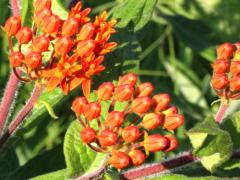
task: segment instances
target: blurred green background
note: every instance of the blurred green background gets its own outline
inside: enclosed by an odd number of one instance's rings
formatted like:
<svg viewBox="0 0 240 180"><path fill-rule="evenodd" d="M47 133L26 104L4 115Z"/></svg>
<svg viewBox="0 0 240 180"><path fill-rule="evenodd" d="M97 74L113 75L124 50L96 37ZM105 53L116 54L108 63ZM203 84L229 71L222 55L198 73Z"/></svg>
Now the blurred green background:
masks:
<svg viewBox="0 0 240 180"><path fill-rule="evenodd" d="M179 149L170 155L192 148L184 132L198 122L203 120L209 114L216 111L210 104L217 98L210 86L211 70L211 63L215 58L215 46L224 42L237 42L240 35L239 31L240 27L240 14L239 10L240 4L240 0L159 0L157 3L150 21L145 27L134 33L136 42L140 44L138 55L140 62L140 69L135 72L140 75L142 81L149 81L153 83L155 87L155 93L164 92L171 94L172 100L172 104L178 106L180 110L186 117L186 124L178 130L177 135L180 141L180 145ZM70 109L72 100L81 93L79 87L67 97L59 96L63 98L60 102L53 100L54 110L59 117L56 121L46 113L32 117L31 122L24 125L16 136L15 142L12 146L12 151L9 151L9 157L15 158L17 162L5 167L6 172L14 168L19 170L19 166L26 164L25 169L31 168L29 176L48 172L65 167L64 159L62 151L63 138L67 128L71 121L74 120L74 115ZM11 69L8 60L8 46L4 32L1 29L0 34L0 94L2 95L6 83ZM106 9L110 11L110 16L112 10L122 0L83 0L84 7L93 7L92 16ZM109 79L113 80L117 78L116 70L112 69L112 65L119 53L118 50L109 55L106 65L110 68L100 76L94 79L94 88L98 84ZM23 106L30 93L32 88L31 84L21 84L19 93L16 97L17 102L13 110L12 116ZM0 0L0 24L3 25L7 17L11 15L8 0ZM158 153L148 161L161 160L162 154ZM122 42L116 34L115 40L121 45ZM39 159L38 163L38 167L34 162L35 158ZM70 0L61 2L67 6ZM42 162L42 169L37 171L33 170L40 167ZM110 72L116 73L109 77ZM49 160L47 164L43 163L47 160Z"/></svg>

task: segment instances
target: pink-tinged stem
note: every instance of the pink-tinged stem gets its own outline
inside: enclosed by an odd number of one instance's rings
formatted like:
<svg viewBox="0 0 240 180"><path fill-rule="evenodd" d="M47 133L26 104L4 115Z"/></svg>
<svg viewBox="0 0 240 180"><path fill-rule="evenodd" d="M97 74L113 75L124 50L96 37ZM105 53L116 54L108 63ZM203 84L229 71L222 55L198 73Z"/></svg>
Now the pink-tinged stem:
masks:
<svg viewBox="0 0 240 180"><path fill-rule="evenodd" d="M18 0L10 0L10 4L12 12L13 15L18 16L20 15L20 9Z"/></svg>
<svg viewBox="0 0 240 180"><path fill-rule="evenodd" d="M40 86L36 85L35 86L31 96L28 100L26 104L20 111L10 125L7 130L0 139L0 149L6 143L9 138L21 124L25 119L26 116L30 113L34 106L34 105L37 101L42 91L42 88Z"/></svg>
<svg viewBox="0 0 240 180"><path fill-rule="evenodd" d="M180 166L185 165L194 161L198 159L197 158L193 156L191 152L187 152L182 155L169 160L164 161L164 162L152 164L149 166L144 166L130 170L126 171L121 174L121 179L138 179L142 178L159 173L164 172Z"/></svg>
<svg viewBox="0 0 240 180"><path fill-rule="evenodd" d="M10 108L12 103L13 103L15 94L18 88L19 81L18 79L12 71L9 78L9 79L6 86L2 100L0 106L0 134L2 133L5 123L7 119Z"/></svg>
<svg viewBox="0 0 240 180"><path fill-rule="evenodd" d="M215 122L219 124L220 124L222 120L225 113L229 106L228 105L226 102L222 101L218 110L218 111L215 116Z"/></svg>

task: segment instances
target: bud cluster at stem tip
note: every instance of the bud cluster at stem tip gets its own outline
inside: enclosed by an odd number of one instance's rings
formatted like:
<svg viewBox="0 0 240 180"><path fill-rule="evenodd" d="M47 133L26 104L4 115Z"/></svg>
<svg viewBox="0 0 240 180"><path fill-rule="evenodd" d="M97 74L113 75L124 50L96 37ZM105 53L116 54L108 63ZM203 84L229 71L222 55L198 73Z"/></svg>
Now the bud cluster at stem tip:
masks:
<svg viewBox="0 0 240 180"><path fill-rule="evenodd" d="M84 97L77 97L72 104L72 108L83 128L80 133L80 137L83 142L96 151L110 153L109 163L118 169L124 168L131 164L135 166L141 165L145 160L149 152L153 152L162 151L166 153L171 151L177 148L178 142L172 133L184 123L184 116L178 113L177 107L169 105L171 100L169 94L162 93L152 96L154 88L152 84L148 82L137 85L138 76L132 72L119 78L118 83L106 82L102 83L98 88L96 92L97 100L90 102ZM107 113L102 114L102 102L108 103L109 107ZM92 126L96 120L98 128ZM156 130L161 130L161 133L156 133ZM119 104L123 105L119 109Z"/></svg>
<svg viewBox="0 0 240 180"><path fill-rule="evenodd" d="M240 96L240 44L239 42L234 44L226 43L222 44L217 47L217 58L213 64L212 65L213 71L213 75L211 80L211 84L213 88L219 97L225 99L225 100L234 99L238 99Z"/></svg>
<svg viewBox="0 0 240 180"><path fill-rule="evenodd" d="M16 74L19 79L27 82L32 81L36 81L42 85L46 86L48 90L52 90L56 87L60 87L63 91L66 94L81 84L86 97L88 97L91 85L91 77L98 74L106 68L102 64L102 63L106 54L112 51L118 44L114 42L109 42L111 35L117 31L113 28L117 22L114 20L107 21L108 15L106 11L103 12L92 21L88 14L91 12L91 8L82 9L82 4L80 0L70 11L66 19L62 19L52 11L52 0L34 0L33 24L32 27L22 26L22 18L19 16L12 16L5 22L4 29L8 37L9 47L10 51L9 60L14 69L18 68L21 72L21 74ZM12 45L16 39L17 47Z"/></svg>

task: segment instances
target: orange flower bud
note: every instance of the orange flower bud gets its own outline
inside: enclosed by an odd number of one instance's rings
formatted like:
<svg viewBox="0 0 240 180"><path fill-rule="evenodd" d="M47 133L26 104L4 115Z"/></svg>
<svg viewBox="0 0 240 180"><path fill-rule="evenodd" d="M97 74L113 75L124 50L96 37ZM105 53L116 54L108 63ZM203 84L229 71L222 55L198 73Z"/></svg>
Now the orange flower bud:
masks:
<svg viewBox="0 0 240 180"><path fill-rule="evenodd" d="M116 111L112 111L110 112L109 112L105 121L105 124L109 127L111 128L120 127L124 121L124 113L122 112Z"/></svg>
<svg viewBox="0 0 240 180"><path fill-rule="evenodd" d="M51 9L47 8L45 8L39 12L35 15L34 20L35 24L38 26L42 25L42 24L48 17L52 15L52 13Z"/></svg>
<svg viewBox="0 0 240 180"><path fill-rule="evenodd" d="M172 114L174 115L165 116L165 121L164 119L163 127L167 129L168 130L174 130L181 126L184 122L184 116L179 114Z"/></svg>
<svg viewBox="0 0 240 180"><path fill-rule="evenodd" d="M145 162L146 157L144 153L140 150L134 149L135 150L131 150L128 155L129 155L130 158L132 163L134 166L138 166L142 164L143 164L144 160Z"/></svg>
<svg viewBox="0 0 240 180"><path fill-rule="evenodd" d="M164 137L168 139L169 143L169 144L164 150L165 154L167 152L169 152L177 148L178 144L177 140L175 139L173 135L165 135Z"/></svg>
<svg viewBox="0 0 240 180"><path fill-rule="evenodd" d="M240 49L240 42L238 42L234 44L236 48L236 49Z"/></svg>
<svg viewBox="0 0 240 180"><path fill-rule="evenodd" d="M81 41L77 44L77 48L76 50L77 54L81 57L85 57L91 54L94 50L95 46L95 42L92 40L84 40L86 41Z"/></svg>
<svg viewBox="0 0 240 180"><path fill-rule="evenodd" d="M169 107L161 113L165 114L163 115L168 115L177 114L178 112L178 111L177 107L173 106L171 106Z"/></svg>
<svg viewBox="0 0 240 180"><path fill-rule="evenodd" d="M94 141L96 137L96 132L94 131L95 130L89 127L86 128L84 128L80 133L81 140L85 143L88 143L86 144L90 143Z"/></svg>
<svg viewBox="0 0 240 180"><path fill-rule="evenodd" d="M51 6L51 0L36 0L34 4L35 12L37 13L44 9L45 8L49 8L50 10Z"/></svg>
<svg viewBox="0 0 240 180"><path fill-rule="evenodd" d="M16 16L10 16L12 17L8 18L5 24L4 29L6 32L8 36L12 36L16 35L16 34L21 27L21 21L20 17Z"/></svg>
<svg viewBox="0 0 240 180"><path fill-rule="evenodd" d="M49 33L47 34L52 34L58 32L59 28L61 24L61 22L60 18L56 15L51 15L53 16L50 16L47 18L46 19L43 23L42 27L44 32Z"/></svg>
<svg viewBox="0 0 240 180"><path fill-rule="evenodd" d="M140 131L138 127L136 126L128 126L124 128L122 132L122 137L124 141L131 143L137 141L141 134L140 135Z"/></svg>
<svg viewBox="0 0 240 180"><path fill-rule="evenodd" d="M161 93L159 94L158 94L154 96L153 97L152 105L153 105L155 112L159 112L165 110L168 106L171 100L169 94Z"/></svg>
<svg viewBox="0 0 240 180"><path fill-rule="evenodd" d="M75 99L72 104L71 109L78 115L82 114L84 109L84 108L88 103L87 99L84 97L79 97Z"/></svg>
<svg viewBox="0 0 240 180"><path fill-rule="evenodd" d="M143 83L138 86L135 91L135 96L137 97L146 96L150 96L152 93L154 89L154 87L151 83L147 82L145 83Z"/></svg>
<svg viewBox="0 0 240 180"><path fill-rule="evenodd" d="M217 47L217 59L228 59L232 57L233 55L234 47L235 46L229 43L225 43Z"/></svg>
<svg viewBox="0 0 240 180"><path fill-rule="evenodd" d="M101 104L98 102L94 102L87 104L84 108L84 109L83 113L85 117L89 120L92 120L99 117L101 113Z"/></svg>
<svg viewBox="0 0 240 180"><path fill-rule="evenodd" d="M142 124L143 127L148 130L152 130L156 128L162 123L164 118L163 114L159 113L149 113L147 114L143 117Z"/></svg>
<svg viewBox="0 0 240 180"><path fill-rule="evenodd" d="M21 66L21 64L24 59L24 55L20 52L14 52L9 56L9 60L11 64L13 67L17 67Z"/></svg>
<svg viewBox="0 0 240 180"><path fill-rule="evenodd" d="M229 67L229 60L216 60L212 65L214 72L215 73L226 73L228 71Z"/></svg>
<svg viewBox="0 0 240 180"><path fill-rule="evenodd" d="M240 89L240 78L238 77L233 77L230 81L230 90L233 91L239 91Z"/></svg>
<svg viewBox="0 0 240 180"><path fill-rule="evenodd" d="M232 61L231 64L230 68L230 72L234 75L239 75L240 71L240 61Z"/></svg>
<svg viewBox="0 0 240 180"><path fill-rule="evenodd" d="M75 35L78 31L79 24L79 20L76 18L70 18L65 21L64 22L62 28L62 35L65 36L70 36Z"/></svg>
<svg viewBox="0 0 240 180"><path fill-rule="evenodd" d="M128 73L130 74L127 74L123 76L119 79L118 86L127 84L133 86L135 86L136 83L138 78L136 74L132 73Z"/></svg>
<svg viewBox="0 0 240 180"><path fill-rule="evenodd" d="M97 91L98 99L104 101L108 100L112 97L114 90L114 84L111 82L105 82L103 83L99 86Z"/></svg>
<svg viewBox="0 0 240 180"><path fill-rule="evenodd" d="M105 129L107 130L102 130L98 136L99 141L101 146L104 147L113 145L117 142L117 138L118 138L117 134L115 133L111 130Z"/></svg>
<svg viewBox="0 0 240 180"><path fill-rule="evenodd" d="M144 97L139 97L133 100L131 106L131 110L135 113L140 114L145 113L150 109L152 101L151 98L150 98L146 96Z"/></svg>
<svg viewBox="0 0 240 180"><path fill-rule="evenodd" d="M87 23L83 25L80 31L77 36L77 39L81 41L82 40L84 40L91 39L93 35L95 28L93 24L91 23Z"/></svg>
<svg viewBox="0 0 240 180"><path fill-rule="evenodd" d="M131 86L132 85L127 84L118 86L117 87L114 94L114 99L120 102L131 100L129 99L132 97L134 90L135 89Z"/></svg>
<svg viewBox="0 0 240 180"><path fill-rule="evenodd" d="M73 43L71 39L68 37L62 37L58 39L55 44L54 47L56 54L57 55L64 55L71 51L72 47L73 47Z"/></svg>
<svg viewBox="0 0 240 180"><path fill-rule="evenodd" d="M211 78L211 83L214 89L220 90L221 89L225 88L228 84L229 83L227 75L223 74L215 75L217 74L213 75L212 80Z"/></svg>
<svg viewBox="0 0 240 180"><path fill-rule="evenodd" d="M110 158L109 159L109 163L113 165L115 168L120 169L127 167L129 164L129 160L130 162L128 155L126 153L122 152L118 151L120 152L114 152Z"/></svg>
<svg viewBox="0 0 240 180"><path fill-rule="evenodd" d="M20 29L16 35L17 41L18 39L19 44L27 44L32 38L32 30L28 27L24 27Z"/></svg>
<svg viewBox="0 0 240 180"><path fill-rule="evenodd" d="M32 45L33 51L37 52L41 53L39 52L43 52L47 51L50 43L50 40L47 36L43 35L41 36L40 36L34 39Z"/></svg>
<svg viewBox="0 0 240 180"><path fill-rule="evenodd" d="M143 144L146 151L155 152L159 151L163 149L167 146L169 142L168 143L168 139L163 136L159 134L156 134L152 135L145 137Z"/></svg>
<svg viewBox="0 0 240 180"><path fill-rule="evenodd" d="M36 52L32 52L28 54L25 59L25 62L27 66L33 69L35 69L41 66L42 62L42 57L40 53Z"/></svg>

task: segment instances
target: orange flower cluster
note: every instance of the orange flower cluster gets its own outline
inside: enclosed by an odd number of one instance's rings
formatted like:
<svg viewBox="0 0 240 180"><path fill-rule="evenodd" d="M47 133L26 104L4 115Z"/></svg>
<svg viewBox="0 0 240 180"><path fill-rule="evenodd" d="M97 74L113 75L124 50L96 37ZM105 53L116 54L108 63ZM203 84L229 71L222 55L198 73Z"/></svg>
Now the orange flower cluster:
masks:
<svg viewBox="0 0 240 180"><path fill-rule="evenodd" d="M217 95L226 100L233 99L238 99L240 96L240 43L231 44L229 43L225 43L217 47L217 59L212 65L213 70L213 74L211 82L211 84Z"/></svg>
<svg viewBox="0 0 240 180"><path fill-rule="evenodd" d="M96 93L98 98L95 102L90 102L84 97L79 97L74 100L72 104L72 110L74 111L82 126L80 137L83 142L95 151L110 153L109 163L118 169L126 168L130 164L136 166L140 165L144 162L148 152L155 152L159 151L168 152L173 150L178 146L178 142L171 133L184 123L184 117L178 113L178 109L174 106L170 106L170 95L163 93L151 96L154 89L153 85L149 82L136 85L138 77L132 72L121 77L116 85L111 82L105 82L99 86ZM102 118L102 103L109 104L108 112ZM153 135L152 130L159 129L159 133ZM93 125L96 120L99 128L94 128Z"/></svg>
<svg viewBox="0 0 240 180"><path fill-rule="evenodd" d="M61 19L51 11L51 0L36 0L34 4L34 14L33 18L34 24L32 28L28 27L22 27L21 22L21 17L15 16L10 17L6 22L4 28L7 34L9 41L9 47L11 52L9 59L18 78L24 81L36 81L47 86L47 90L52 90L59 85L65 94L82 84L83 91L86 97L89 97L91 82L91 77L98 74L106 68L102 64L105 55L118 45L114 42L109 42L111 34L115 33L114 25L116 24L116 20L107 21L107 12L103 12L100 16L96 16L94 21L90 22L88 15L92 9L88 8L82 10L82 3L78 2L75 7L72 8L66 20ZM16 49L13 48L12 42L15 37L18 43ZM26 77L21 76L17 73L16 68L20 69Z"/></svg>

